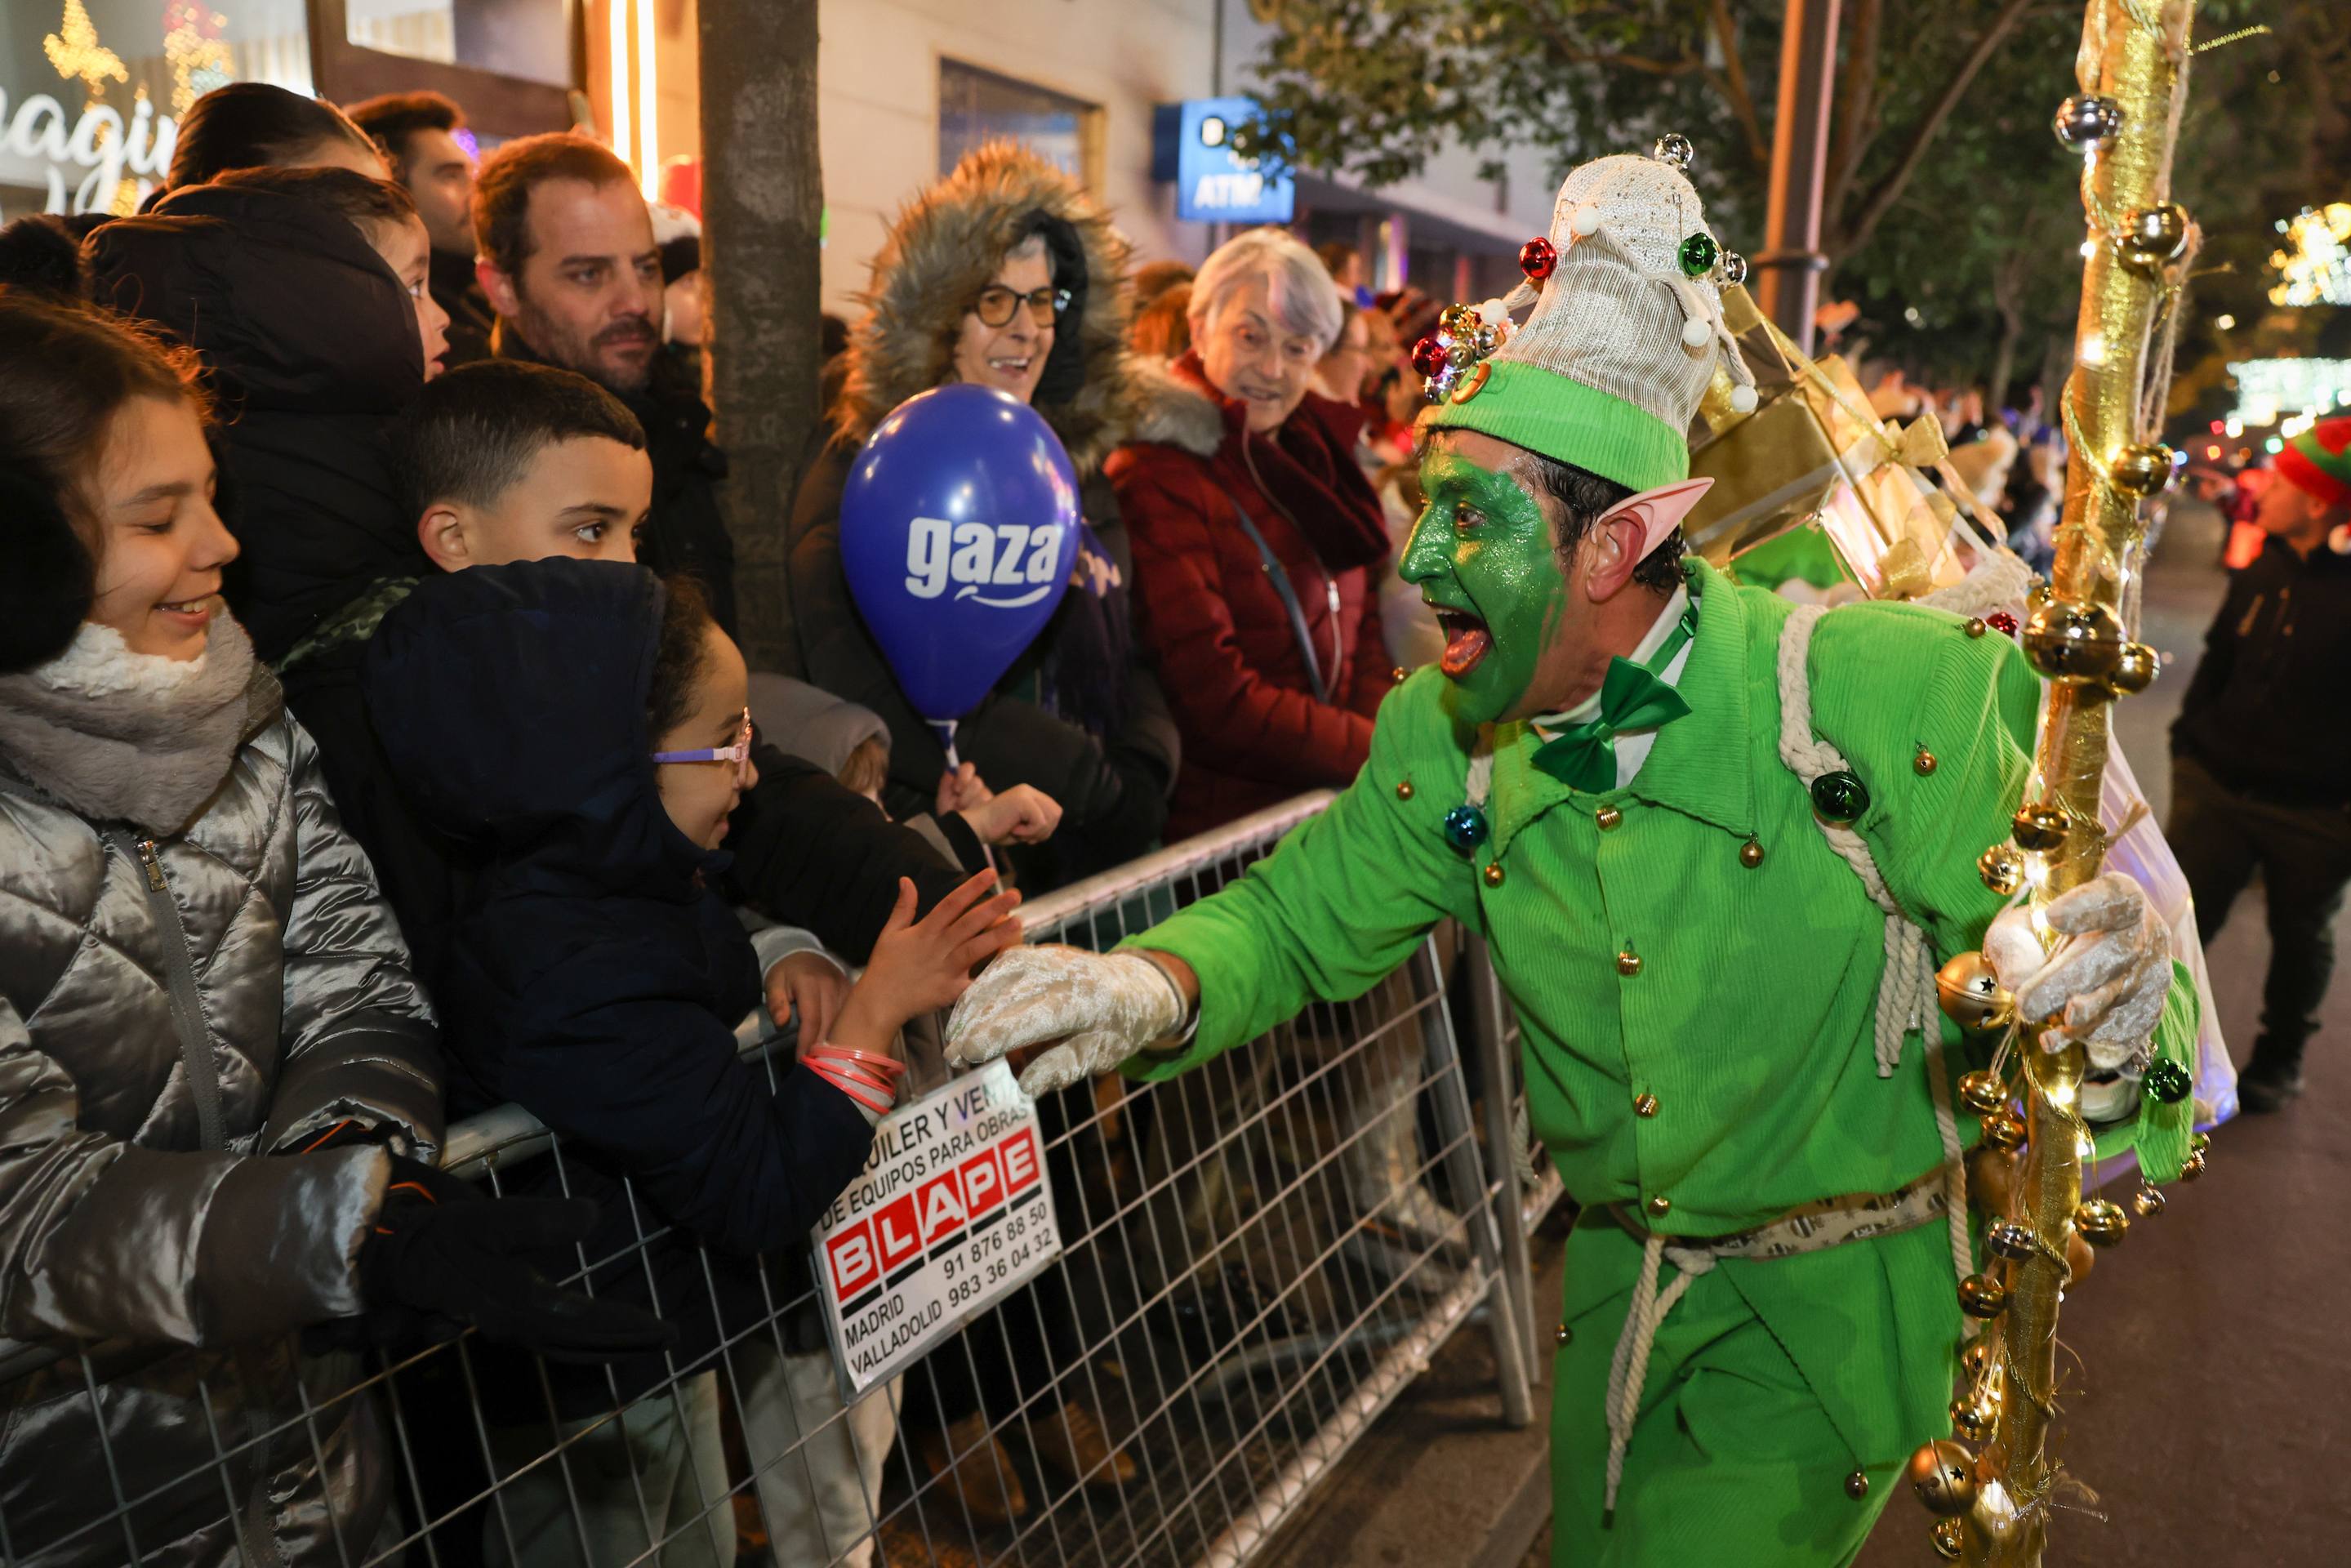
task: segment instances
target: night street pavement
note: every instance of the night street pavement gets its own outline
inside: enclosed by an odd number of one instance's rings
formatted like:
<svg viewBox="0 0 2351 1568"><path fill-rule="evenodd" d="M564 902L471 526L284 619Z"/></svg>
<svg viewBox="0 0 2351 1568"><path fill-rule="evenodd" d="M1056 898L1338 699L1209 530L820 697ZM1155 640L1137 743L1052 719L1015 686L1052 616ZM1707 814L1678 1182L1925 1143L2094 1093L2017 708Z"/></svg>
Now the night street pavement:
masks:
<svg viewBox="0 0 2351 1568"><path fill-rule="evenodd" d="M2338 974L2323 1033L2312 1042L2305 1095L2275 1116L2239 1118L2215 1131L2209 1174L2198 1184L2173 1187L2164 1215L2137 1224L2064 1306L2060 1335L2078 1354L2055 1448L2069 1470L2096 1490L2106 1524L2086 1516L2061 1521L2046 1560L2051 1568L2313 1568L2351 1562L2351 1342L2344 1324L2351 1272L2351 981ZM2159 819L2168 808L2167 732L2223 591L2218 518L2205 507L2179 507L2149 573L2142 635L2170 656L2158 685L2117 711L2126 753ZM2207 957L2231 1051L2241 1059L2256 1028L2267 946L2258 883L2241 899ZM1934 1563L1926 1512L1908 1496L1896 1497L1860 1562L1866 1568Z"/></svg>

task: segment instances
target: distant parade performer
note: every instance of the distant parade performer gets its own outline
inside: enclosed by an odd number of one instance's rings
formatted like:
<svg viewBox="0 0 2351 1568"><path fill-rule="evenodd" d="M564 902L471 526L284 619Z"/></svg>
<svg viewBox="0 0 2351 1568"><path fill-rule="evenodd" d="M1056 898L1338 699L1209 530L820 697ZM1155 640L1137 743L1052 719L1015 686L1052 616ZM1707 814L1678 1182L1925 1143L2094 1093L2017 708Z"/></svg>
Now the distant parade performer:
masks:
<svg viewBox="0 0 2351 1568"><path fill-rule="evenodd" d="M2271 949L2259 1037L2238 1082L2241 1103L2249 1112L2273 1112L2302 1092L2304 1047L2315 1028L2335 963L2334 927L2351 878L2351 710L2345 701L2344 671L2351 665L2351 416L2325 420L2286 444L2252 515L2265 539L2257 557L2232 579L2172 732L2173 805L2169 836L2189 880L2202 936L2211 941L2258 866L2263 881Z"/></svg>
<svg viewBox="0 0 2351 1568"><path fill-rule="evenodd" d="M1977 874L1978 852L2007 837L2029 773L2038 685L2011 642L1937 609L1883 602L1800 608L1685 557L1677 526L1705 486L1689 481L1686 430L1719 367L1744 408L1754 397L1721 318L1722 253L1683 173L1688 143L1667 137L1654 158L1611 156L1576 169L1560 191L1550 235L1525 251L1531 315L1501 342L1500 312L1448 311L1445 340L1423 345L1436 400L1422 418L1424 513L1402 564L1445 626L1445 656L1394 690L1353 787L1240 879L1106 956L1043 945L999 956L954 1011L949 1055L967 1063L1048 1044L1022 1078L1033 1093L1117 1067L1145 1082L1178 1074L1322 1001L1361 996L1449 918L1485 936L1522 1021L1530 1118L1582 1211L1569 1243L1552 1430L1557 1564L1823 1564L1851 1562L1912 1449L1945 1433L1963 1325L1952 1280L1974 1270L1951 1087L1960 1040L1934 1006L1938 964L1983 946L2023 1018L2053 1016L2125 1089L2100 1148L2137 1147L2152 1179L2179 1172L2189 1106L2134 1090L2149 1061L2191 1061L2197 1005L2136 882L2106 874L2045 906L2055 951Z"/></svg>

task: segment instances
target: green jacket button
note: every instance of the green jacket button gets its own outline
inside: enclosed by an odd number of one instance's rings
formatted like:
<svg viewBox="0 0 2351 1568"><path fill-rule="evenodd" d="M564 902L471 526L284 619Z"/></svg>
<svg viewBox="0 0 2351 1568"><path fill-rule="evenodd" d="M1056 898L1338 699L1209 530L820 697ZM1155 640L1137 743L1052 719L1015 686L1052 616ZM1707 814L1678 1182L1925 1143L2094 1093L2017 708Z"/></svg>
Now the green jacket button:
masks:
<svg viewBox="0 0 2351 1568"><path fill-rule="evenodd" d="M1646 1207L1649 1214L1656 1217L1663 1217L1670 1211L1671 1202L1669 1197L1661 1194L1651 1197L1647 1201Z"/></svg>
<svg viewBox="0 0 2351 1568"><path fill-rule="evenodd" d="M1646 1119L1656 1117L1659 1108L1658 1099L1653 1092L1643 1092L1635 1097L1633 1107L1637 1116Z"/></svg>

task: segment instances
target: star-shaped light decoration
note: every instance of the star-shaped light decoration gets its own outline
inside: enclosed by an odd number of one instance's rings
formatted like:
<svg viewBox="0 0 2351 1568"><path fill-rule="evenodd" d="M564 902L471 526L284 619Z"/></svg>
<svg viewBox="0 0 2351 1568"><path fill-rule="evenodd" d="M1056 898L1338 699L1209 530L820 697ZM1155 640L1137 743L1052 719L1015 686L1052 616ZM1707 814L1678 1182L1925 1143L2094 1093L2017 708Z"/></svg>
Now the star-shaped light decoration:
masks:
<svg viewBox="0 0 2351 1568"><path fill-rule="evenodd" d="M81 81L91 100L101 98L108 81L128 81L128 71L120 57L101 45L97 30L81 0L66 0L58 32L46 35L43 47L47 58L62 79Z"/></svg>

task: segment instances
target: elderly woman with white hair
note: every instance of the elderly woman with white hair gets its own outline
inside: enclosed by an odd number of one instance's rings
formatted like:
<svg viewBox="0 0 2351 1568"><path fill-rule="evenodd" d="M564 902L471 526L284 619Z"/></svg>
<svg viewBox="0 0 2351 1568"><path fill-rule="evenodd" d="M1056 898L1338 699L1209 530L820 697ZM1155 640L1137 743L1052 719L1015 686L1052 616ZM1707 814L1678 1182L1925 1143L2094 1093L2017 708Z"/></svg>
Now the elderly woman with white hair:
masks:
<svg viewBox="0 0 2351 1568"><path fill-rule="evenodd" d="M1265 227L1240 234L1208 257L1194 280L1188 311L1195 347L1167 368L1135 441L1113 454L1106 466L1131 538L1139 622L1181 735L1184 755L1166 823L1169 840L1210 829L1314 787L1347 785L1366 759L1375 710L1395 677L1383 643L1375 575L1389 553L1379 502L1353 456L1364 411L1314 394L1309 383L1343 326L1339 292L1316 255L1283 230Z"/></svg>

